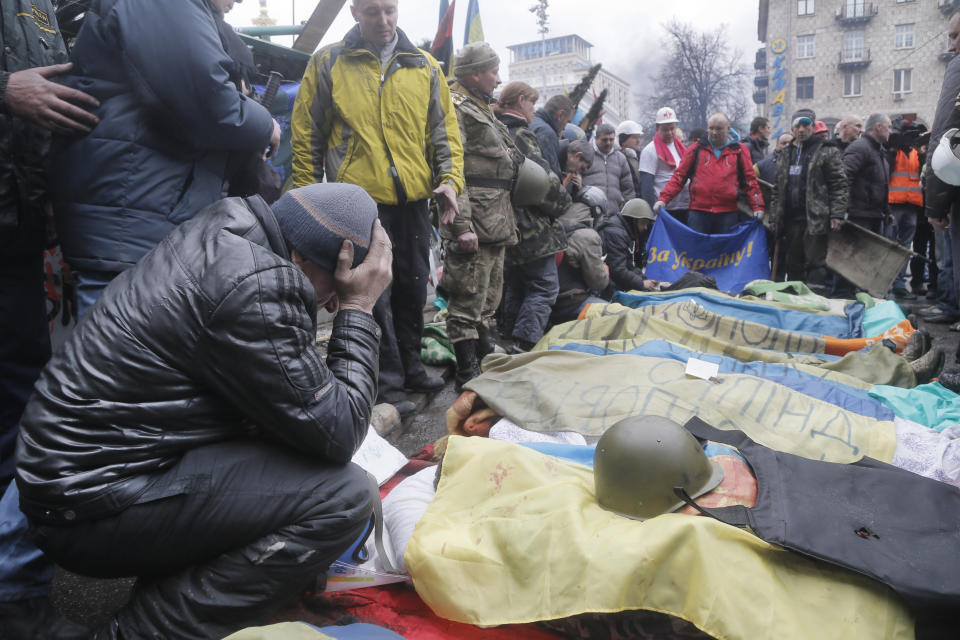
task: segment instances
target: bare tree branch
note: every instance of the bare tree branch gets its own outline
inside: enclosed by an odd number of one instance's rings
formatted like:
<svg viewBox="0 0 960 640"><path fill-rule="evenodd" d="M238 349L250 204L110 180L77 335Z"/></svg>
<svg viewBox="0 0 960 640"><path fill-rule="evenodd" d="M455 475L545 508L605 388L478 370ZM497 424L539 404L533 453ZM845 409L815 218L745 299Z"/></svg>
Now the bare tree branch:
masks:
<svg viewBox="0 0 960 640"><path fill-rule="evenodd" d="M651 110L667 105L674 107L684 127L706 127L707 118L714 112L725 112L733 123L744 121L748 112L747 96L750 90L746 85L748 73L739 50L730 49L725 26L706 32L698 32L689 24L673 20L661 26L666 33L664 44L668 54L657 75L655 93L648 102Z"/></svg>

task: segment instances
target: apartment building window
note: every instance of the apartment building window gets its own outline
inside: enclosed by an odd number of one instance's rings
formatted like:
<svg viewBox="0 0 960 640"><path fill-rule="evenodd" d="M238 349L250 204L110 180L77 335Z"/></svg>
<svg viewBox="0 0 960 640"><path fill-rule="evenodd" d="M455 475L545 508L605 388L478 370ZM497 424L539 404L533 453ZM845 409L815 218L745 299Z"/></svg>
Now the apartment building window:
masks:
<svg viewBox="0 0 960 640"><path fill-rule="evenodd" d="M895 25L895 48L900 49L913 48L915 45L914 30L915 25L912 24Z"/></svg>
<svg viewBox="0 0 960 640"><path fill-rule="evenodd" d="M864 30L851 30L844 33L844 42L843 59L847 61L863 60L864 48Z"/></svg>
<svg viewBox="0 0 960 640"><path fill-rule="evenodd" d="M796 81L797 91L797 99L803 100L804 99L813 99L814 95L814 76L807 76L805 77L797 77Z"/></svg>
<svg viewBox="0 0 960 640"><path fill-rule="evenodd" d="M865 15L865 0L846 0L846 17L861 17Z"/></svg>
<svg viewBox="0 0 960 640"><path fill-rule="evenodd" d="M797 58L814 58L814 35L797 36Z"/></svg>
<svg viewBox="0 0 960 640"><path fill-rule="evenodd" d="M844 72L843 87L843 97L856 97L862 95L862 74L859 72Z"/></svg>
<svg viewBox="0 0 960 640"><path fill-rule="evenodd" d="M895 69L894 74L893 91L895 95L900 95L912 92L912 69Z"/></svg>
<svg viewBox="0 0 960 640"><path fill-rule="evenodd" d="M814 0L798 0L798 16L810 15L814 15Z"/></svg>

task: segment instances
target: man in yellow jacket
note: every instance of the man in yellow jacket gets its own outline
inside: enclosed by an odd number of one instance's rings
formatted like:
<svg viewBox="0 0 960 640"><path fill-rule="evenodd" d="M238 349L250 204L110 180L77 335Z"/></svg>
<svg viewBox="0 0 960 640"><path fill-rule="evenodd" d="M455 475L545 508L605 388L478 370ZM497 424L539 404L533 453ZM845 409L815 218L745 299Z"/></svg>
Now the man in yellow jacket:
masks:
<svg viewBox="0 0 960 640"><path fill-rule="evenodd" d="M412 44L397 24L397 0L352 0L351 13L358 24L341 41L315 52L306 69L292 115L293 184L294 188L323 181L353 183L365 189L378 204L380 219L394 246L393 281L376 305L374 316L381 329L379 391L377 401L393 403L404 416L415 409L404 390L433 391L443 386L442 378L428 375L419 358L429 261L429 242L432 232L428 211L428 199L435 198L443 215L457 213L457 196L464 188L463 153L457 120L447 83L435 59Z"/></svg>

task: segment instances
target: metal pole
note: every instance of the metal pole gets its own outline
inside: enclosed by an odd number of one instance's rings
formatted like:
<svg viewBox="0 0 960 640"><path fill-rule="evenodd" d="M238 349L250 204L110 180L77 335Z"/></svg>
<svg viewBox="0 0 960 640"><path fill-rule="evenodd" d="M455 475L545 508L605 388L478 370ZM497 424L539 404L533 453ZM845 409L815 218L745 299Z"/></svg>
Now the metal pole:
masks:
<svg viewBox="0 0 960 640"><path fill-rule="evenodd" d="M320 0L299 36L291 48L310 54L315 50L331 25L345 4L347 0Z"/></svg>
<svg viewBox="0 0 960 640"><path fill-rule="evenodd" d="M279 36L298 35L301 31L301 27L292 25L275 25L271 26L258 26L240 27L237 31L244 34L262 38L272 36Z"/></svg>
<svg viewBox="0 0 960 640"><path fill-rule="evenodd" d="M542 69L542 85L545 91L547 87L546 64L545 39L545 32L541 31L541 51L542 61L541 65Z"/></svg>

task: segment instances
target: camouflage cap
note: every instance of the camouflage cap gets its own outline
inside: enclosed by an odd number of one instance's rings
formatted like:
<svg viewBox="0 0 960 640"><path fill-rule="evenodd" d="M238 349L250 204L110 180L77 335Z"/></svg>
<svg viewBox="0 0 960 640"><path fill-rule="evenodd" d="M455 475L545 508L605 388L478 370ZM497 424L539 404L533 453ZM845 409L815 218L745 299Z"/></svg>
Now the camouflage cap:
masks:
<svg viewBox="0 0 960 640"><path fill-rule="evenodd" d="M500 62L499 57L491 46L485 42L477 42L466 45L456 55L453 67L455 77L460 77L473 73L480 73L499 66Z"/></svg>

